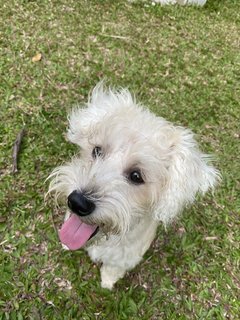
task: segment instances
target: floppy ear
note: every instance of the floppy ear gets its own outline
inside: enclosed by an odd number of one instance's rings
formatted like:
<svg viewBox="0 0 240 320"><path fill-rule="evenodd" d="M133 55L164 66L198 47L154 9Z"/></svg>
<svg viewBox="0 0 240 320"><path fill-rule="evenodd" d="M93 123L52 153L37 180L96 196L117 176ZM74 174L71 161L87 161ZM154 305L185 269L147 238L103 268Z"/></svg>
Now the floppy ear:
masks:
<svg viewBox="0 0 240 320"><path fill-rule="evenodd" d="M203 194L210 189L214 187L218 180L220 180L220 174L210 163L211 157L202 153L199 149L191 131L180 127L175 127L174 134L177 139L173 140L173 142L168 171L169 175L165 186L163 190L154 212L155 219L162 221L165 224L173 220L176 215L181 212L186 205L191 203L194 201L195 197L198 192Z"/></svg>

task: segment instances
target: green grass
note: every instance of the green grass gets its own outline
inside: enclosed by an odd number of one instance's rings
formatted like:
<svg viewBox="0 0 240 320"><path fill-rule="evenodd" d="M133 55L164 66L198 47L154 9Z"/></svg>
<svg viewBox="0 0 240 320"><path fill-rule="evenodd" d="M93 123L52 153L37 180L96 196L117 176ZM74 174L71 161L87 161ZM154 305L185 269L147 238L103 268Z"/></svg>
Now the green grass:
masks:
<svg viewBox="0 0 240 320"><path fill-rule="evenodd" d="M0 149L0 245L0 319L192 319L239 319L239 313L239 188L239 104L240 48L239 44L240 22L240 0L209 0L205 8L152 6L150 1L100 1L66 0L54 1L0 0ZM67 110L75 104L85 101L89 90L104 76L113 85L126 86L153 111L175 123L189 127L196 132L203 149L216 155L216 164L223 176L222 182L213 195L206 196L186 211L179 221L169 227L167 231L160 228L156 239L147 253L143 262L118 283L113 293L100 288L99 267L94 265L83 251L73 252L62 252L53 224L52 213L59 215L52 202L44 203L44 194L49 186L43 182L54 167L66 160L76 151L75 147L68 145L64 138ZM18 133L24 125L26 129L19 160L19 172L12 176L12 147ZM42 60L34 63L31 58L38 53L42 53Z"/></svg>

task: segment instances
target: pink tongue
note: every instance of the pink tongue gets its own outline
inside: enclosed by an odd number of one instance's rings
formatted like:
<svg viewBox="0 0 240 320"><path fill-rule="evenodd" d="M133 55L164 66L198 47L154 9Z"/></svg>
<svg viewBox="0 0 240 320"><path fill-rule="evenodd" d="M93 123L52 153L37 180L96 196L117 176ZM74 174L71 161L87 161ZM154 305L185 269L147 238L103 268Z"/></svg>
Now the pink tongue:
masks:
<svg viewBox="0 0 240 320"><path fill-rule="evenodd" d="M76 214L71 214L71 216L66 220L61 228L58 233L59 233L59 237L62 243L66 245L70 250L76 250L82 247L87 241L94 232L98 226L94 226L83 223L80 219Z"/></svg>

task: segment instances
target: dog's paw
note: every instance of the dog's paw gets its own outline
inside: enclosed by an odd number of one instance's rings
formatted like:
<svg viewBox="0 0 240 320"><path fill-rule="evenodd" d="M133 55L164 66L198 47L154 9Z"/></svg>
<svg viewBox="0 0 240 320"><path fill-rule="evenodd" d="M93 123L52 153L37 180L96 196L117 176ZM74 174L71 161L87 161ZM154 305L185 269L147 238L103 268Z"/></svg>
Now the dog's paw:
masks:
<svg viewBox="0 0 240 320"><path fill-rule="evenodd" d="M101 287L109 290L112 290L114 285L114 282L110 281L112 280L107 279L103 279L101 282Z"/></svg>
<svg viewBox="0 0 240 320"><path fill-rule="evenodd" d="M104 288L111 290L112 290L114 285L118 280L124 276L125 272L125 270L119 267L114 266L102 265L101 270L101 287Z"/></svg>

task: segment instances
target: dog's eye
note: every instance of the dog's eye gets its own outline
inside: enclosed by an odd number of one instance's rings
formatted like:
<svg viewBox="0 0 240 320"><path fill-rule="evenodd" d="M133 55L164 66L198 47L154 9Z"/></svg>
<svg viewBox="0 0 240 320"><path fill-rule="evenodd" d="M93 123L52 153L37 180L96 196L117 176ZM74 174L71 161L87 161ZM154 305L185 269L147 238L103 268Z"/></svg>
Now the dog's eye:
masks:
<svg viewBox="0 0 240 320"><path fill-rule="evenodd" d="M92 156L95 160L97 157L101 157L103 154L101 147L97 146L92 150Z"/></svg>
<svg viewBox="0 0 240 320"><path fill-rule="evenodd" d="M144 181L140 172L141 171L136 170L134 171L132 171L129 175L129 179L132 183L137 184L143 184L144 182Z"/></svg>

